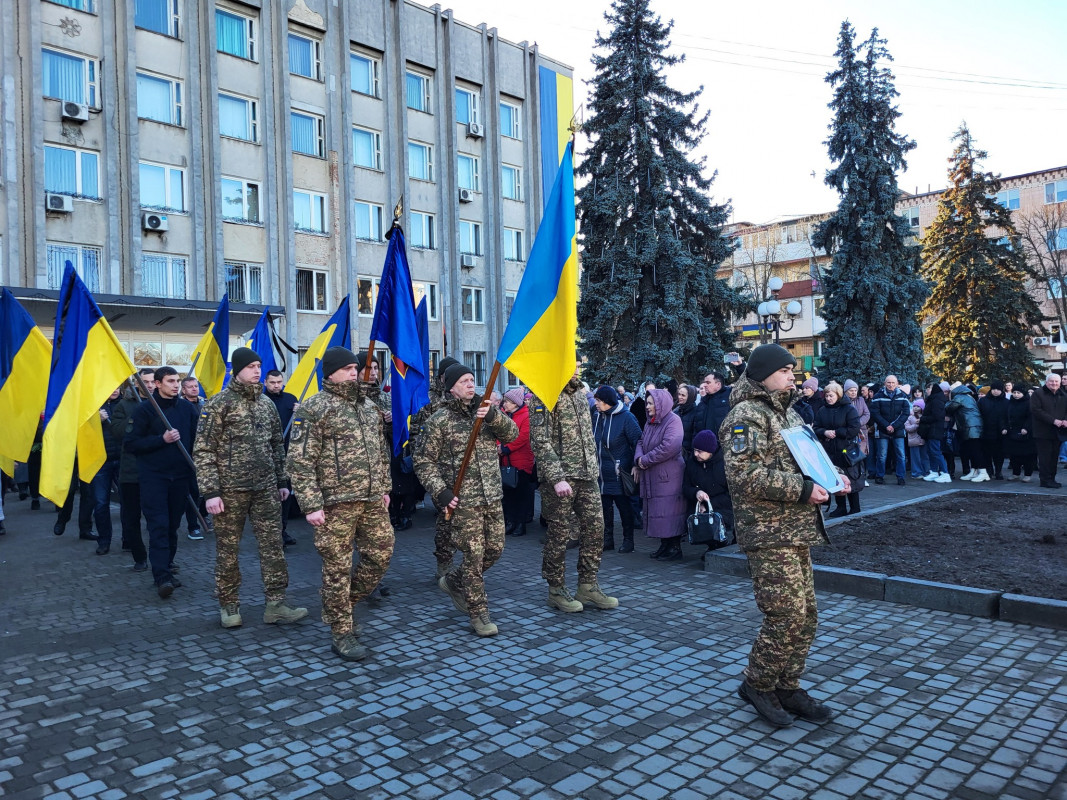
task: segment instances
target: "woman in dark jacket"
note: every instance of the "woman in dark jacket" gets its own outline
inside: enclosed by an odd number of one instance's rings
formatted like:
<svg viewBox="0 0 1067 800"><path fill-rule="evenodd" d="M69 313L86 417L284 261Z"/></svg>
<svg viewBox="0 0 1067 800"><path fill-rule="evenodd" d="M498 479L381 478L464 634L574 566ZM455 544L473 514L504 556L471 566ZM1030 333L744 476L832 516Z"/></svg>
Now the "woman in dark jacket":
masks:
<svg viewBox="0 0 1067 800"><path fill-rule="evenodd" d="M506 392L501 402L501 408L515 423L519 431L518 437L509 443L498 445L501 466L514 466L518 472L518 482L515 487L503 486L503 507L506 527L505 534L519 536L526 535L526 521L532 518L534 506L534 490L533 477L535 460L530 442L529 429L529 410L525 403L525 391L519 387Z"/></svg>
<svg viewBox="0 0 1067 800"><path fill-rule="evenodd" d="M947 413L954 416L962 461L965 457L970 462L971 470L960 477L961 480L976 482L988 481L990 478L986 469L977 467L985 461L981 448L981 441L983 430L982 416L979 410L975 395L967 385L960 384L951 390L949 403L945 406Z"/></svg>
<svg viewBox="0 0 1067 800"><path fill-rule="evenodd" d="M1022 386L1013 388L1011 396L1007 404L1006 425L1007 433L1004 443L1005 454L1009 459L1011 474L1006 478L1010 481L1019 479L1021 471L1025 473L1020 479L1024 482L1030 482L1036 465L1037 450L1033 435L1033 423L1030 406L1030 400Z"/></svg>
<svg viewBox="0 0 1067 800"><path fill-rule="evenodd" d="M941 445L946 433L945 417L947 400L939 382L935 381L928 384L926 391L925 407L916 432L924 439L930 472L923 480L930 482L951 483L951 478L947 461L942 451Z"/></svg>
<svg viewBox="0 0 1067 800"><path fill-rule="evenodd" d="M700 416L696 414L697 406L696 400L698 396L696 387L686 384L680 384L678 388L678 402L674 410L681 420L683 427L683 456L688 460L691 454L693 436L698 432L694 429L696 420Z"/></svg>
<svg viewBox="0 0 1067 800"><path fill-rule="evenodd" d="M831 381L823 390L823 404L816 412L813 427L814 431L833 463L848 475L852 490L847 496L847 506L845 495L837 495L837 509L828 515L831 519L860 512L859 494L865 481L863 460L853 466L849 464L844 452L853 441L858 441L860 429L859 416L839 384Z"/></svg>
<svg viewBox="0 0 1067 800"><path fill-rule="evenodd" d="M994 480L1003 480L1004 443L1007 427L1008 398L1004 395L1004 382L997 380L991 380L987 394L979 399L978 406L983 422L981 442L984 457L983 465Z"/></svg>
<svg viewBox="0 0 1067 800"><path fill-rule="evenodd" d="M618 477L620 473L632 471L635 448L641 437L641 429L633 415L627 410L614 389L606 385L598 388L594 395L595 408L593 430L599 467L598 480L601 494L604 522L604 550L614 550L614 528L615 508L618 508L623 530L623 541L619 548L620 553L633 553L635 518L631 498L625 495Z"/></svg>
<svg viewBox="0 0 1067 800"><path fill-rule="evenodd" d="M709 504L711 509L721 515L724 528L731 533L734 527L734 519L733 508L726 479L724 453L714 432L704 429L693 436L693 456L687 460L683 482L683 495L689 507L695 508L699 502Z"/></svg>

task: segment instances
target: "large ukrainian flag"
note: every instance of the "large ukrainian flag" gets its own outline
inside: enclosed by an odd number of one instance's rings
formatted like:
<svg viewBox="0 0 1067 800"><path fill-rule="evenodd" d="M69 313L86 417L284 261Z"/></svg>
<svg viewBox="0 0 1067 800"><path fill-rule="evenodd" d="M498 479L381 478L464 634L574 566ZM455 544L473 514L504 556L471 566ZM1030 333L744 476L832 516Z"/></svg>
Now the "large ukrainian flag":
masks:
<svg viewBox="0 0 1067 800"><path fill-rule="evenodd" d="M346 295L335 312L312 343L304 356L297 365L286 385L285 391L302 401L315 395L320 391L322 378L321 369L321 359L328 348L335 346L351 348L350 296Z"/></svg>
<svg viewBox="0 0 1067 800"><path fill-rule="evenodd" d="M211 323L196 347L193 354L194 372L199 381L205 396L210 397L218 393L224 387L227 370L229 339L229 316L228 294L224 294Z"/></svg>
<svg viewBox="0 0 1067 800"><path fill-rule="evenodd" d="M90 481L106 460L99 410L114 390L136 370L134 366L71 263L67 261L59 297L45 413L40 481L40 494L61 506L68 495L76 453L80 480Z"/></svg>
<svg viewBox="0 0 1067 800"><path fill-rule="evenodd" d="M509 369L544 402L553 403L574 372L576 361L578 279L573 162L573 145L568 143L554 181L544 215L536 235L496 360Z"/></svg>
<svg viewBox="0 0 1067 800"><path fill-rule="evenodd" d="M34 441L41 414L45 407L48 384L47 377L51 360L51 344L14 296L5 288L0 291L0 420L4 421L0 429L0 469L11 475L15 461L26 462Z"/></svg>
<svg viewBox="0 0 1067 800"><path fill-rule="evenodd" d="M571 137L571 121L573 117L573 82L571 78L541 65L539 69L539 108L542 194L547 208L550 192L561 164L562 156Z"/></svg>

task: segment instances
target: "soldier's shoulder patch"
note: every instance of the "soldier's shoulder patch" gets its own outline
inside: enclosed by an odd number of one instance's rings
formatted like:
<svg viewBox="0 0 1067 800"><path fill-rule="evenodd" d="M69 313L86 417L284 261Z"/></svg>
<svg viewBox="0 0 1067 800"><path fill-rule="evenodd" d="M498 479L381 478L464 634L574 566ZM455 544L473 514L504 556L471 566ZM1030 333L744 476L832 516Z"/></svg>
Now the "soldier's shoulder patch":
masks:
<svg viewBox="0 0 1067 800"><path fill-rule="evenodd" d="M750 439L748 427L745 423L736 423L730 428L731 443L730 448L732 453L742 453L749 449Z"/></svg>
<svg viewBox="0 0 1067 800"><path fill-rule="evenodd" d="M202 419L206 419L208 415L206 408L200 411L200 418Z"/></svg>
<svg viewBox="0 0 1067 800"><path fill-rule="evenodd" d="M294 417L293 420L290 435L290 442L299 442L303 436L304 428L304 420L300 417Z"/></svg>
<svg viewBox="0 0 1067 800"><path fill-rule="evenodd" d="M535 398L530 401L530 424L536 426L544 426L548 410L544 403Z"/></svg>

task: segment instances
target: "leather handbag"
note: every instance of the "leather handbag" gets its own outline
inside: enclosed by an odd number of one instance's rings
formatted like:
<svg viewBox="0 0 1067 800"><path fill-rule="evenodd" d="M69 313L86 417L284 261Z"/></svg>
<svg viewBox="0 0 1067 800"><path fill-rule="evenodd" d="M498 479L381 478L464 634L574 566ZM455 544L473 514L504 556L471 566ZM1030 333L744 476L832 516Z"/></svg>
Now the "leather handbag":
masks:
<svg viewBox="0 0 1067 800"><path fill-rule="evenodd" d="M630 472L619 469L618 462L616 462L616 473L624 496L636 496L639 492L639 488L637 483Z"/></svg>
<svg viewBox="0 0 1067 800"><path fill-rule="evenodd" d="M509 464L500 466L501 474L501 479L503 487L510 488L517 488L519 481L518 468Z"/></svg>
<svg viewBox="0 0 1067 800"><path fill-rule="evenodd" d="M734 540L732 533L727 531L720 514L712 510L709 505L707 511L701 511L701 504L698 500L693 514L688 517L686 524L686 537L689 544L696 545L706 545L710 549L716 549L730 545Z"/></svg>
<svg viewBox="0 0 1067 800"><path fill-rule="evenodd" d="M860 446L858 439L852 441L842 450L842 454L849 466L854 466L868 458L863 452Z"/></svg>

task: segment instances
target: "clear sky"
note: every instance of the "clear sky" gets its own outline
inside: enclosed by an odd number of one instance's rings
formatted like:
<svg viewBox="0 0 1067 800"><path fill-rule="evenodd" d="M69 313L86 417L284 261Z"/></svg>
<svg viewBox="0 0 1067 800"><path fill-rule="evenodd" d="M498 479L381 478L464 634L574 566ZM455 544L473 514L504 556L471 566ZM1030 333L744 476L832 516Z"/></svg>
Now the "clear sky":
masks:
<svg viewBox="0 0 1067 800"><path fill-rule="evenodd" d="M829 163L824 142L828 135L830 88L823 78L833 66L839 25L847 14L862 41L876 25L893 56L901 112L898 130L918 142L898 183L906 191L943 188L953 133L965 119L980 147L990 152L985 167L1006 176L1067 164L1067 0L929 0L911 3L864 0L834 0L725 2L721 0L653 0L653 7L664 20L674 19L673 49L687 58L667 76L671 85L685 91L704 85L701 107L711 111L703 147L709 169L719 171L713 189L716 201L731 200L734 221L764 222L776 217L831 210L838 196L822 182ZM455 0L441 3L467 24L486 23L507 40L536 42L545 54L574 67L576 104L583 100L593 71L590 60L596 30L606 32L607 0Z"/></svg>

